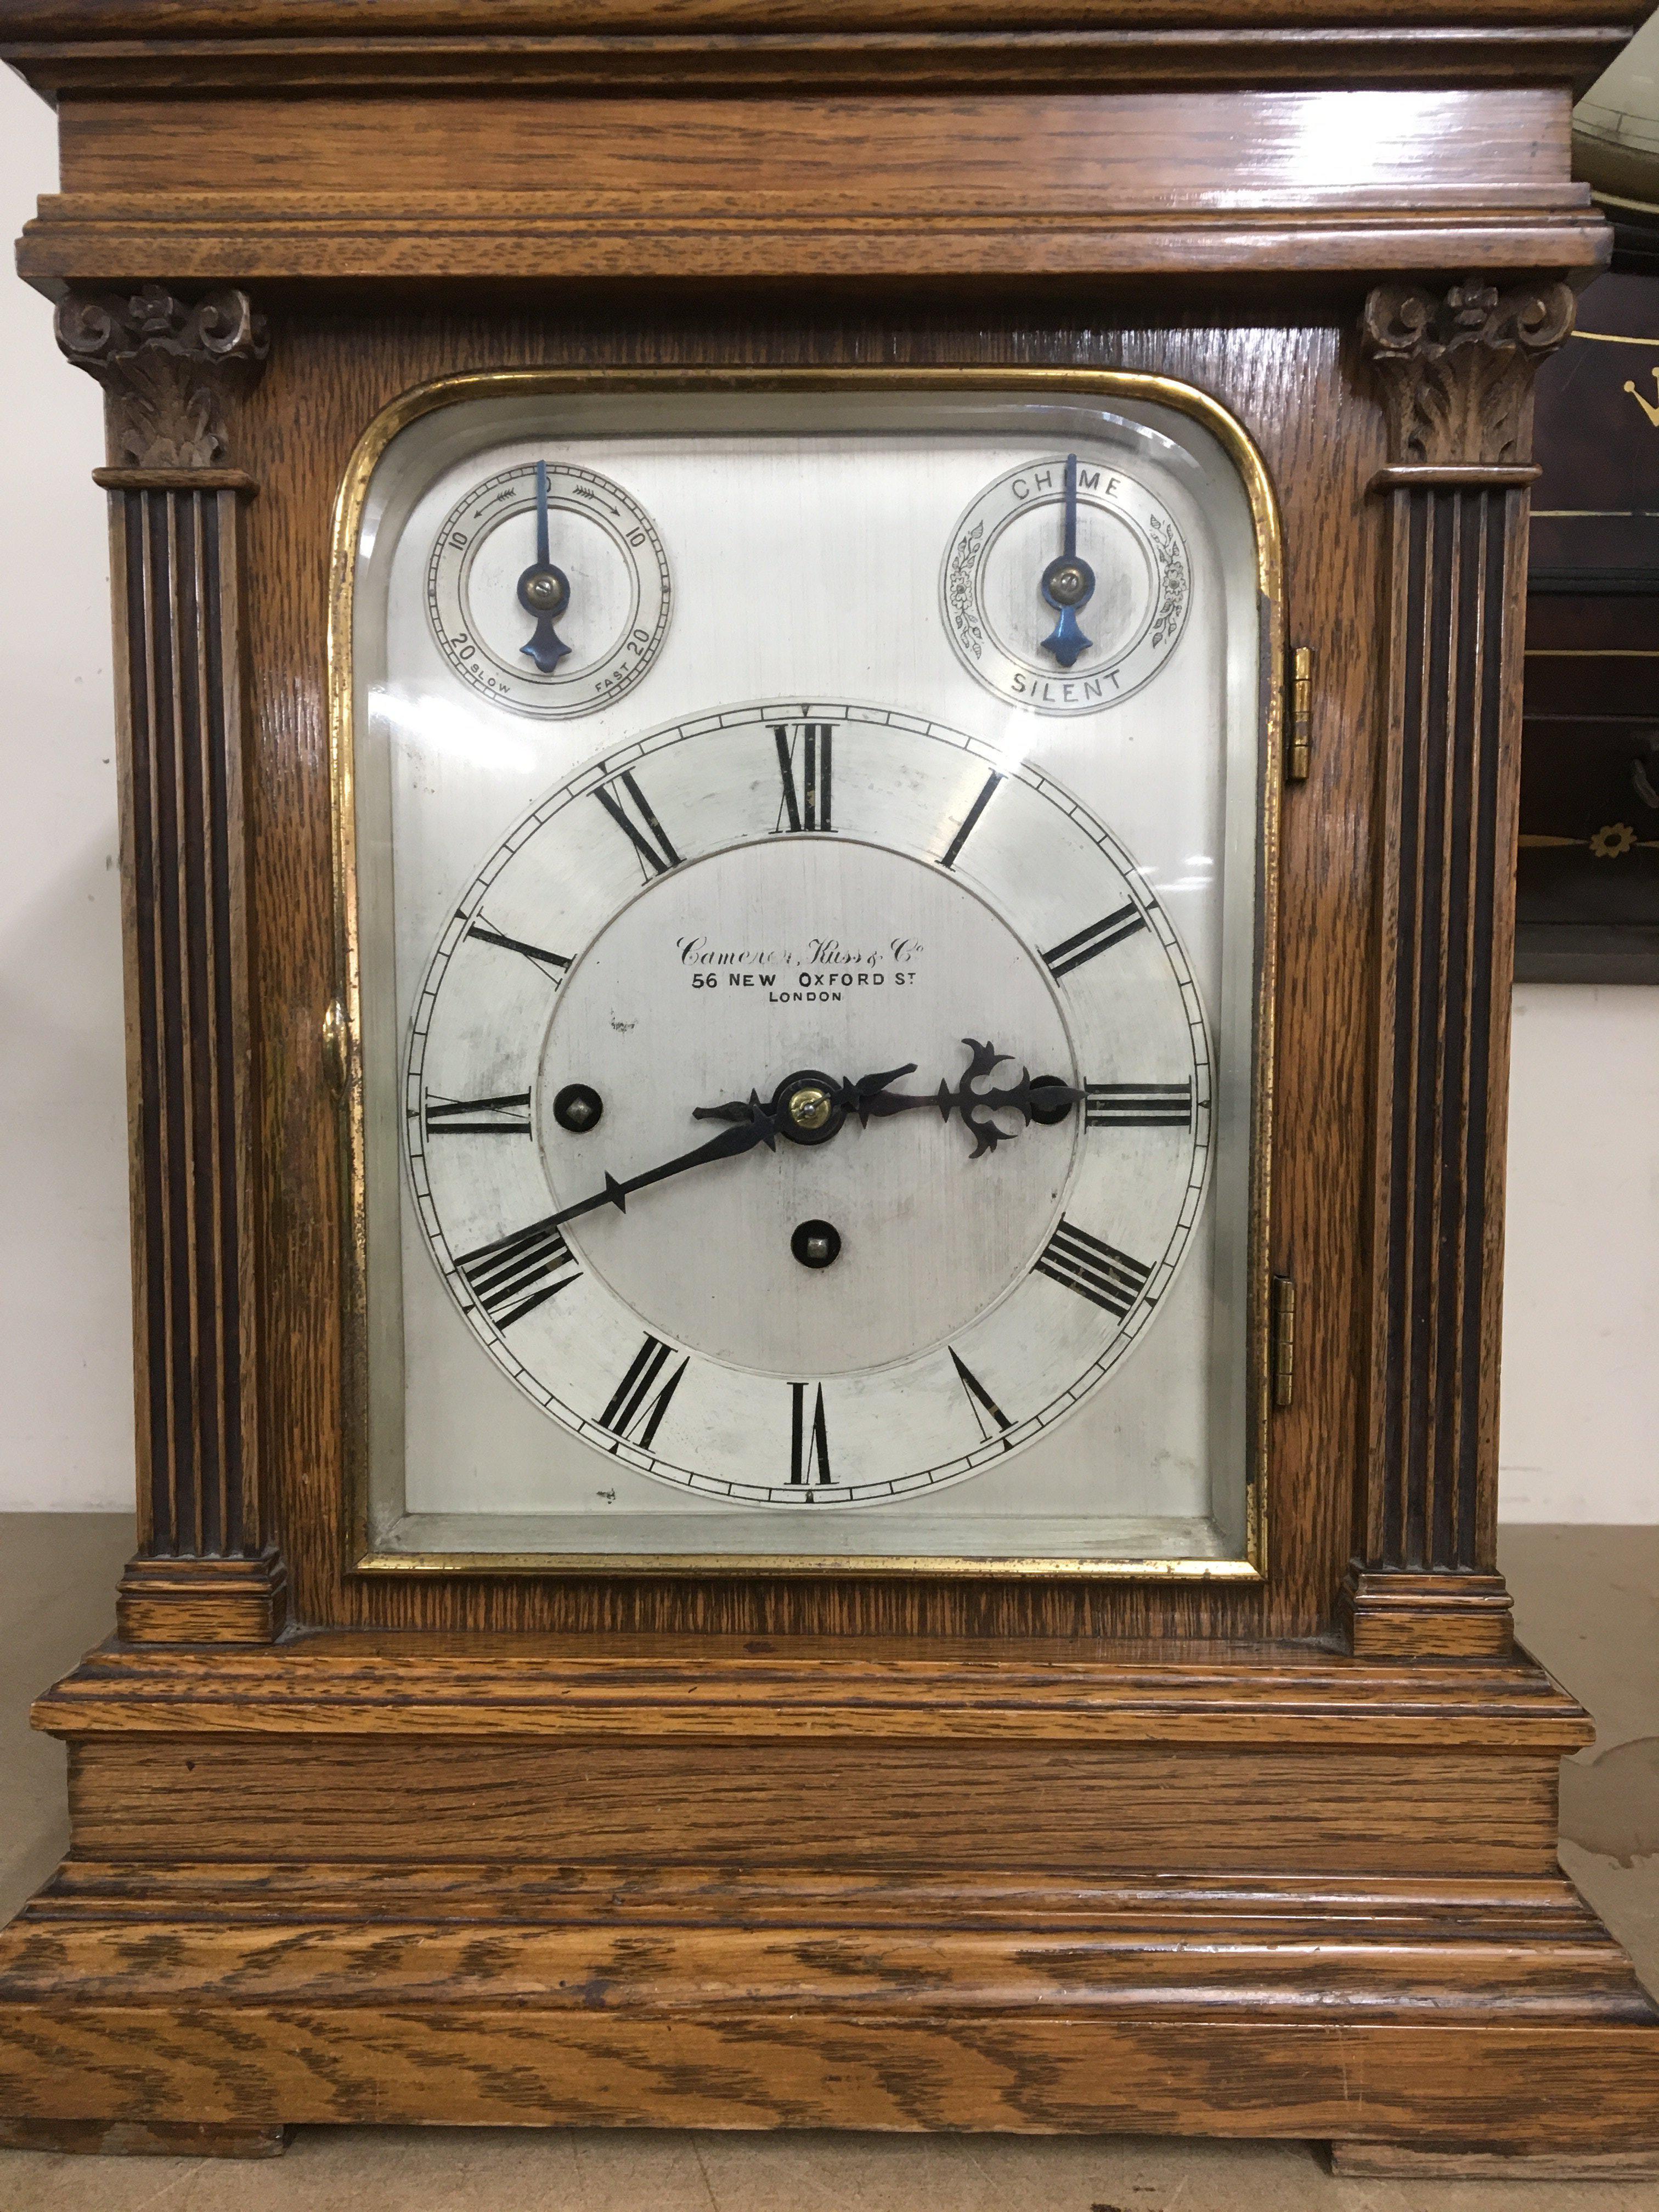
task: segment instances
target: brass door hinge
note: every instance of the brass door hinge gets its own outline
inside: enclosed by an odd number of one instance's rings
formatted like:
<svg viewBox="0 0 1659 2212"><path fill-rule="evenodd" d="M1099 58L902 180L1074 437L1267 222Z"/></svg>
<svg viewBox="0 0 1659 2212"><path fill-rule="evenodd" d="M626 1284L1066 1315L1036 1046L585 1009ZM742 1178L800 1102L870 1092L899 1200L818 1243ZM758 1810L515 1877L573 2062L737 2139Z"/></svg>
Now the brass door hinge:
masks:
<svg viewBox="0 0 1659 2212"><path fill-rule="evenodd" d="M1289 726L1285 769L1286 781L1297 782L1307 780L1310 773L1310 747L1311 649L1304 646L1295 647L1292 658Z"/></svg>
<svg viewBox="0 0 1659 2212"><path fill-rule="evenodd" d="M1276 1409L1288 1408L1292 1403L1294 1382L1296 1286L1293 1278L1276 1274L1272 1280L1270 1324L1273 1403Z"/></svg>

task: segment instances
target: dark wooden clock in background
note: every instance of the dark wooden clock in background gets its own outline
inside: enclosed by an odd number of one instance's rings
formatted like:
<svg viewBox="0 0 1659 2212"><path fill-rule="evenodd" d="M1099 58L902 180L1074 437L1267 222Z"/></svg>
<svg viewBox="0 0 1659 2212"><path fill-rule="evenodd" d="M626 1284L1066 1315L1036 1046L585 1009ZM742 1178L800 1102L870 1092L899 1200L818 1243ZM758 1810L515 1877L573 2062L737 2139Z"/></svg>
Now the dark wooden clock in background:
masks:
<svg viewBox="0 0 1659 2212"><path fill-rule="evenodd" d="M1518 981L1650 983L1659 980L1659 252L1627 211L1613 272L1598 279L1582 301L1577 328L1539 380L1537 448L1542 469L1531 531L1516 945Z"/></svg>
<svg viewBox="0 0 1659 2212"><path fill-rule="evenodd" d="M1314 7L0 0L0 52L58 106L63 184L19 248L106 393L120 700L142 1538L110 1640L41 1703L38 1722L68 1741L74 1838L60 1871L0 1939L0 2115L10 2143L259 2152L297 2121L451 2122L1189 2131L1331 2141L1340 2160L1651 2151L1659 2014L1555 1862L1557 1765L1590 1725L1515 1646L1496 1557L1497 1345L1534 372L1565 339L1607 234L1571 178L1568 117L1629 14L1579 1ZM1026 1547L842 1545L836 1378L778 1385L781 1508L812 1536L745 1556L658 1519L655 1538L487 1540L410 1477L453 1395L391 1445L380 1276L398 1179L376 1181L376 1096L516 1173L540 1077L438 1096L374 993L377 730L415 693L396 662L398 580L374 568L425 492L393 487L450 423L601 422L662 468L699 436L954 440L1041 419L1060 636L1070 605L1099 645L1086 531L1146 550L1149 613L1112 665L1174 683L1228 576L1229 757L1249 803L1228 866L1255 871L1213 1096L1200 983L1190 1066L1078 1069L1076 1107L1146 1158L1214 1111L1208 1311L1238 1404L1210 1470L1223 1504L1142 1557L1127 1537ZM453 1235L472 1200L414 1184L429 1247L402 1267L470 1330L456 1361L512 1433L556 1455L603 1448L644 1524L682 1449L693 1488L720 1468L676 1437L718 1364L665 1328L615 1383L541 1426L526 1349L598 1296L605 1249L580 1220ZM864 804L852 708L648 709L652 516L606 508L633 656L601 672L609 751L585 765L579 736L528 799L561 787L640 913L704 860L652 769L717 726L812 866ZM979 714L1071 750L1085 781L1133 702L1085 744L1059 673L988 657L992 547L1025 495L1018 468L953 505L913 603L939 680L981 708L890 724L917 788L956 744L964 809L904 883L966 899L1019 808L1052 801L1023 753L983 750ZM1005 1382L951 1346L908 1405L971 1422L962 1528L1007 1441L1012 1468L1046 1467L1015 1392L1068 1330L1096 1338L1145 1319L1166 1279L1068 1216L996 1310L1051 1316ZM506 890L532 818L507 812L455 885L441 951L570 999L575 946L532 935ZM456 506L404 644L553 721L558 654L532 678L465 605L483 525ZM1040 935L1042 989L1085 1027L1127 939L1181 955L1159 917L1200 878L1135 870L1074 928ZM600 587L556 564L557 532L617 490L505 465L495 501L527 535L519 605L555 622ZM903 1130L842 1130L873 1092L806 1068L769 1101L707 1094L718 1127L830 1128L825 1162ZM1032 1121L975 1169L980 1196L1072 1140ZM787 646L811 597L767 574L756 622ZM1179 1339L1176 1291L1097 1406ZM1087 431L1129 454L1125 489L1066 459ZM940 1144L981 1110L946 1069Z"/></svg>

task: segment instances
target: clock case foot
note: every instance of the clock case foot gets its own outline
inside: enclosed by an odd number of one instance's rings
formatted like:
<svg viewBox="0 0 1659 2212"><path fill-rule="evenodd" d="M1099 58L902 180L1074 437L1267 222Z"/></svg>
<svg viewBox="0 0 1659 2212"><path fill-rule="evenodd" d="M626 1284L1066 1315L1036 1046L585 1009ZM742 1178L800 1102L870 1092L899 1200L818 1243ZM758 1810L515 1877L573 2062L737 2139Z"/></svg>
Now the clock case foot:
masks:
<svg viewBox="0 0 1659 2212"><path fill-rule="evenodd" d="M1369 2141L1333 2141L1329 2147L1330 2170L1339 2176L1405 2179L1453 2179L1522 2181L1659 2179L1659 2151L1598 2151L1593 2148L1527 2149L1474 2145L1413 2145Z"/></svg>
<svg viewBox="0 0 1659 2212"><path fill-rule="evenodd" d="M0 2105L12 2143L124 2148L276 2146L295 2122L1153 2132L1333 2140L1339 2160L1416 2152L1599 2157L1659 2148L1659 2010L1554 1862L1558 1760L1589 1739L1585 1715L1530 1662L1376 1662L1315 1646L1214 1647L1208 1656L1048 1644L968 1661L945 1646L506 1640L307 1632L261 1648L107 1645L40 1702L36 1721L71 1746L72 1853L0 1939Z"/></svg>
<svg viewBox="0 0 1659 2212"><path fill-rule="evenodd" d="M86 2118L64 2120L27 2117L0 2120L0 2148L57 2154L261 2159L279 2156L286 2148L288 2130L281 2125L222 2121L204 2123Z"/></svg>

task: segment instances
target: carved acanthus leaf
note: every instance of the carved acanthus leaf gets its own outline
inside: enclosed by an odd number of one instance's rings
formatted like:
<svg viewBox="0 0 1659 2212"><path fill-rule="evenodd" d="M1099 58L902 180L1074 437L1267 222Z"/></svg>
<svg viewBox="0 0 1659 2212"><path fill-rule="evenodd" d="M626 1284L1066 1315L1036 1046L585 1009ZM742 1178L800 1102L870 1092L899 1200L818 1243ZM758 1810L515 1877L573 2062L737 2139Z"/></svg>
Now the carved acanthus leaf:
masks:
<svg viewBox="0 0 1659 2212"><path fill-rule="evenodd" d="M111 459L118 465L160 470L224 466L229 458L223 403L233 392L246 389L256 380L268 349L267 327L242 290L221 289L190 302L153 283L129 295L68 295L56 312L56 337L68 358L99 380L111 398Z"/></svg>
<svg viewBox="0 0 1659 2212"><path fill-rule="evenodd" d="M1406 283L1380 286L1367 299L1363 321L1364 345L1382 383L1389 417L1390 462L1439 465L1499 465L1527 461L1532 378L1537 363L1566 337L1573 325L1574 295L1564 283L1537 283L1504 289L1470 278L1440 294Z"/></svg>

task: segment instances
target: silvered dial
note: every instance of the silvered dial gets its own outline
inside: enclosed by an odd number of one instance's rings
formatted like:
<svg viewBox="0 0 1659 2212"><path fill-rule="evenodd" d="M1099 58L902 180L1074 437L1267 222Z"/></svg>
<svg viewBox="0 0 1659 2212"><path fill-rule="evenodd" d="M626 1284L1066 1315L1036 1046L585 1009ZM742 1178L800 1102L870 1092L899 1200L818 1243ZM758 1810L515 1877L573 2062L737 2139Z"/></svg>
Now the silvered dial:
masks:
<svg viewBox="0 0 1659 2212"><path fill-rule="evenodd" d="M515 826L458 901L418 996L407 1055L404 1112L410 1187L434 1258L476 1338L532 1401L567 1429L659 1480L748 1504L872 1505L957 1480L1023 1449L1102 1384L1153 1321L1197 1221L1208 1167L1211 1059L1197 992L1176 933L1128 854L1057 783L952 729L881 708L795 702L714 713L617 750L563 784Z"/></svg>
<svg viewBox="0 0 1659 2212"><path fill-rule="evenodd" d="M1004 471L973 498L954 530L941 568L940 594L944 624L957 656L978 681L1003 699L1048 714L1097 714L1133 696L1157 675L1181 639L1191 595L1190 561L1184 538L1168 507L1137 477L1097 458L1073 453L1046 455Z"/></svg>
<svg viewBox="0 0 1659 2212"><path fill-rule="evenodd" d="M584 714L623 696L645 675L664 642L672 601L668 560L652 517L629 491L610 477L565 459L540 459L497 471L474 486L455 504L439 529L428 566L426 592L431 633L453 669L475 692L526 714L557 720Z"/></svg>

